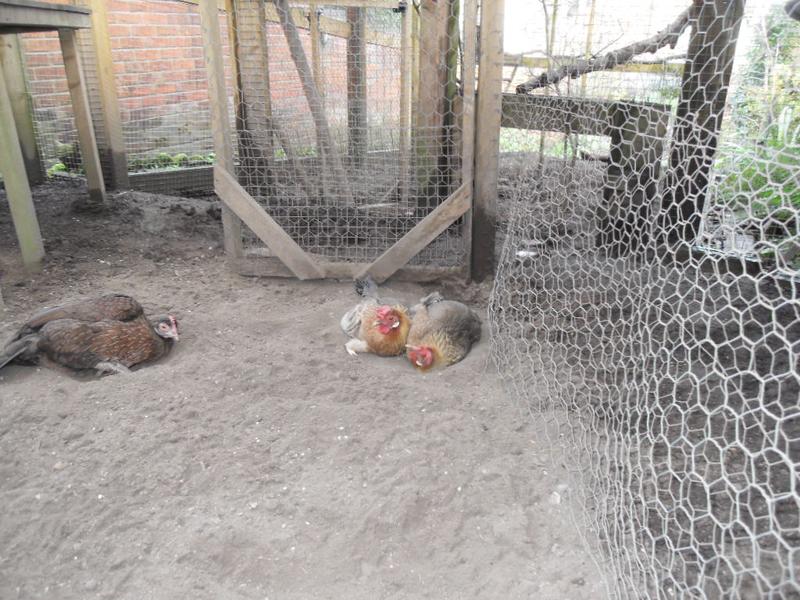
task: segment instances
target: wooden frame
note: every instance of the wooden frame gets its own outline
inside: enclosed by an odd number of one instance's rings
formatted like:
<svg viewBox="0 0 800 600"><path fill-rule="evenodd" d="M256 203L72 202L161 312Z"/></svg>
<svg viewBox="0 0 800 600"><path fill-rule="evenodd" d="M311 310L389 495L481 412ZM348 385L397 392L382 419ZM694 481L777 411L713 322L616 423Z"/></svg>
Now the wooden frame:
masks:
<svg viewBox="0 0 800 600"><path fill-rule="evenodd" d="M303 279L371 276L380 282L396 274L417 279L462 276L468 271L468 265L438 268L405 266L410 260L455 222L470 211L472 200L472 160L466 170L461 186L372 263L332 262L303 250L238 182L234 169L232 151L232 135L226 112L227 106L218 21L217 0L200 0L205 49L212 99L212 126L218 162L214 169L215 190L240 229L232 232L230 220L224 222L227 250L235 236L240 246L228 254L231 265L240 273L254 275L287 276ZM299 44L293 19L293 10L287 0L275 0L274 7L280 19L307 95L312 106L320 99L316 88L320 78L320 68L312 69L304 55L298 51ZM403 19L401 48L405 49L401 77L401 120L410 131L412 30L413 14L409 7ZM472 66L465 92L464 121L468 135L463 138L465 156L473 157L474 79L475 35L467 38L465 55ZM241 248L241 222L245 223L266 245L265 249L244 255ZM364 0L359 2L332 3L349 7L376 6L375 2ZM357 13L350 11L350 31L359 28ZM397 7L396 0L377 5ZM317 28L312 22L308 24L314 32ZM364 41L359 38L354 44L363 45ZM404 145L407 157L410 143ZM467 0L473 7L473 15L475 0ZM474 23L467 29L474 33Z"/></svg>
<svg viewBox="0 0 800 600"><path fill-rule="evenodd" d="M475 159L475 194L473 210L472 265L472 277L479 281L492 276L494 272L496 224L496 209L498 190L499 142L502 109L503 37L504 0L482 2L481 11L480 45L481 49L478 84Z"/></svg>
<svg viewBox="0 0 800 600"><path fill-rule="evenodd" d="M31 185L39 184L44 180L44 174L43 167L36 140L33 117L31 98L27 88L27 80L23 62L22 51L18 34L0 35L0 59L4 72L8 95L10 100L18 137L22 152L28 179Z"/></svg>
<svg viewBox="0 0 800 600"><path fill-rule="evenodd" d="M43 243L29 185L25 173L25 165L17 134L11 102L9 98L2 64L0 64L0 172L3 176L11 213L17 235L24 265L31 269L38 269L44 255Z"/></svg>
<svg viewBox="0 0 800 600"><path fill-rule="evenodd" d="M20 33L40 31L51 31L62 28L77 29L91 28L90 10L69 5L59 5L40 2L32 0L1 0L0 5L0 29L2 33Z"/></svg>
<svg viewBox="0 0 800 600"><path fill-rule="evenodd" d="M83 164L87 178L90 200L96 203L105 203L106 195L85 81L80 60L76 29L91 28L91 10L73 6L48 4L31 0L0 0L0 34L42 31L58 31L59 37L78 135ZM30 190L25 172L24 160L7 88L5 75L0 73L2 81L0 116L0 164L24 263L29 268L38 268L44 255L43 245Z"/></svg>
<svg viewBox="0 0 800 600"><path fill-rule="evenodd" d="M106 190L91 116L91 112L81 63L76 31L71 29L58 29L59 37L78 135L83 167L85 171L90 199L94 202L99 203L105 202Z"/></svg>
<svg viewBox="0 0 800 600"><path fill-rule="evenodd" d="M117 189L127 189L129 185L128 166L114 70L110 36L108 26L107 0L88 0L91 11L91 34L96 61L99 103L104 135L101 144L108 160L108 171L105 178L110 187Z"/></svg>

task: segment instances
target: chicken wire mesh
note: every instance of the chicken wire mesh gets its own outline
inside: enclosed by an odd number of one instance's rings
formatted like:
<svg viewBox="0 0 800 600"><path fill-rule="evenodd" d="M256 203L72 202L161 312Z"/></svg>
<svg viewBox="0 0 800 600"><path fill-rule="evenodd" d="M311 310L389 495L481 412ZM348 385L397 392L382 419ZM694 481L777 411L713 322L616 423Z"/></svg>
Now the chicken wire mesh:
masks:
<svg viewBox="0 0 800 600"><path fill-rule="evenodd" d="M798 260L800 213L800 114L797 107L798 23L787 18L778 4L713 1L660 5L665 17L626 25L628 6L615 1L577 2L568 32L553 16L555 2L547 2L546 66L515 74L525 95L507 97L504 109L505 144L502 212L506 233L489 310L492 352L513 396L537 419L544 419L560 462L569 467L578 523L606 575L613 598L800 598L800 491L797 487L800 457L800 277ZM649 59L661 61L661 72L604 70L581 77L579 65L596 64L633 42L663 33L672 20L674 35ZM687 69L684 75L665 68L676 54Z"/></svg>
<svg viewBox="0 0 800 600"><path fill-rule="evenodd" d="M461 183L462 92L457 80L462 39L459 24L460 2L383 3L338 7L332 3L235 1L231 26L237 42L235 96L238 178L242 185L304 250L326 261L357 263L374 261L455 191ZM458 266L466 255L462 222L453 225L411 261L416 265ZM245 251L251 255L270 255L265 243L245 228Z"/></svg>
<svg viewBox="0 0 800 600"><path fill-rule="evenodd" d="M213 192L212 166L215 160L198 3L180 0L127 0L107 3L105 14L113 63L124 153L130 177L129 187L159 193L190 194ZM45 170L52 176L62 174L83 176L83 166L57 32L21 34L24 65L33 111L38 150ZM93 124L106 183L111 184L112 160L101 98L101 86L97 72L97 54L92 30L78 30L82 69L92 112ZM224 36L223 46L229 78L231 70L228 38ZM220 11L221 28L226 29L226 14ZM86 0L77 3L87 7Z"/></svg>

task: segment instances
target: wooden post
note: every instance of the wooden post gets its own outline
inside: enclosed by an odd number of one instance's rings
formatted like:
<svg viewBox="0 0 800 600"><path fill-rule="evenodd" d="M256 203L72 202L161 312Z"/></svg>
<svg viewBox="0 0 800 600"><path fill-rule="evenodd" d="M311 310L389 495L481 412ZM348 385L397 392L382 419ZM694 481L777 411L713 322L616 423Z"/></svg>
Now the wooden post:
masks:
<svg viewBox="0 0 800 600"><path fill-rule="evenodd" d="M30 189L25 172L25 165L22 150L18 140L13 111L7 88L3 65L0 62L0 171L2 175L11 213L18 239L24 264L30 269L37 271L44 256L44 248Z"/></svg>
<svg viewBox="0 0 800 600"><path fill-rule="evenodd" d="M462 170L461 176L462 184L469 186L470 191L474 192L475 130L475 83L476 61L477 27L477 0L464 0L464 28L462 73L463 97L461 166ZM464 216L463 228L465 260L469 278L471 278L472 246L473 225L472 212L468 211ZM469 200L473 199L472 192Z"/></svg>
<svg viewBox="0 0 800 600"><path fill-rule="evenodd" d="M503 40L504 0L495 0L482 3L480 37L480 51L475 154L475 185L473 209L473 230L472 275L478 282L494 275L496 212L498 189L499 141L502 106Z"/></svg>
<svg viewBox="0 0 800 600"><path fill-rule="evenodd" d="M36 141L31 99L27 87L23 58L18 35L14 34L0 36L0 63L5 74L7 92L9 97L27 174L30 184L35 185L43 182L43 168Z"/></svg>
<svg viewBox="0 0 800 600"><path fill-rule="evenodd" d="M347 21L350 27L350 35L347 42L347 82L348 104L348 152L355 167L363 166L367 145L367 86L366 77L367 61L365 32L366 18L366 12L364 8L352 7L346 9Z"/></svg>
<svg viewBox="0 0 800 600"><path fill-rule="evenodd" d="M693 242L698 232L709 182L709 175L714 159L728 92L738 34L744 11L745 0L695 0L690 22L692 29L681 89L681 96L677 111L678 120L670 157L671 169L664 201L665 222L661 226L670 241Z"/></svg>
<svg viewBox="0 0 800 600"><path fill-rule="evenodd" d="M408 199L411 175L410 160L411 132L411 99L413 92L412 70L413 56L412 24L414 17L414 5L410 3L403 7L401 33L400 114L399 123L400 145L399 149L400 161L399 187L401 200L405 203Z"/></svg>
<svg viewBox="0 0 800 600"><path fill-rule="evenodd" d="M60 29L59 36L62 53L78 136L81 153L82 163L86 176L90 200L95 203L104 203L106 199L105 186L97 147L89 102L78 48L76 31L72 29Z"/></svg>
<svg viewBox="0 0 800 600"><path fill-rule="evenodd" d="M108 172L105 179L113 189L123 189L129 187L127 162L116 83L114 72L110 38L108 27L107 0L89 0L89 7L92 11L91 15L92 23L91 34L96 58L97 76L100 105L105 135L104 145L108 155Z"/></svg>
<svg viewBox="0 0 800 600"><path fill-rule="evenodd" d="M321 153L329 163L335 185L338 191L349 201L353 202L353 197L341 157L336 151L328 122L325 116L320 96L297 29L291 15L288 0L274 0L283 31L287 41L292 59L298 72L314 122L318 145Z"/></svg>
<svg viewBox="0 0 800 600"><path fill-rule="evenodd" d="M230 124L228 117L228 101L226 92L224 66L222 52L222 43L219 24L219 15L216 0L201 0L199 4L203 37L204 55L209 82L209 92L212 122L212 131L217 164L222 168L235 177L235 171ZM228 207L223 204L222 211L225 250L229 258L234 259L243 257L242 230L242 223Z"/></svg>
<svg viewBox="0 0 800 600"><path fill-rule="evenodd" d="M269 191L269 177L261 177L266 173L271 173L274 166L274 151L273 138L270 126L271 116L271 99L269 93L269 79L265 24L262 0L227 0L228 8L229 37L233 50L236 87L235 93L236 111L236 121L239 148L240 168L248 173L248 188L257 187L264 193L264 183Z"/></svg>
<svg viewBox="0 0 800 600"><path fill-rule="evenodd" d="M325 95L324 76L322 71L321 54L320 9L316 3L309 4L309 28L311 39L312 66L314 78L324 107Z"/></svg>
<svg viewBox="0 0 800 600"><path fill-rule="evenodd" d="M438 193L437 159L440 155L441 145L441 135L444 123L445 105L445 94L447 82L446 55L448 47L448 20L450 0L421 0L419 5L420 19L419 62L419 93L415 113L415 145L417 173L420 183L428 189L427 193Z"/></svg>

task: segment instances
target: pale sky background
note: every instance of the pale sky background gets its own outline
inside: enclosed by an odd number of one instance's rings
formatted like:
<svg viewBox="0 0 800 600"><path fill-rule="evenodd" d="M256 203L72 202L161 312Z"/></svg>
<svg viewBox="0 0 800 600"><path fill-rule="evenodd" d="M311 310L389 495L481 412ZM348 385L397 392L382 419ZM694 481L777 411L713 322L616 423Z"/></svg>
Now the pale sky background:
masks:
<svg viewBox="0 0 800 600"><path fill-rule="evenodd" d="M596 0L596 11L592 50L597 53L610 43L613 48L648 37L669 24L690 4L690 0ZM525 53L545 50L544 17L541 0L505 0L505 29L504 46L507 53ZM554 53L558 55L569 55L582 54L586 47L586 28L591 0L559 0L559 7L554 48ZM754 20L762 18L769 7L775 4L782 5L786 0L747 0L745 22L742 28L738 49L742 53L750 46ZM667 50L668 55L685 51L688 36L684 35L676 50ZM547 0L548 10L552 7L553 0Z"/></svg>

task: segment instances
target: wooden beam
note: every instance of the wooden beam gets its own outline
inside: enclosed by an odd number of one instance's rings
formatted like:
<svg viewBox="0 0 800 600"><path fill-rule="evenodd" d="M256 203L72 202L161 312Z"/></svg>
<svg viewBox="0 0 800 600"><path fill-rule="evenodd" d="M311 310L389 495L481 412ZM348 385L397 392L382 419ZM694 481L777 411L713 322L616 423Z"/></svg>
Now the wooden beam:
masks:
<svg viewBox="0 0 800 600"><path fill-rule="evenodd" d="M91 28L90 10L73 6L38 2L30 0L0 0L0 33L6 33L13 29L16 32L27 30L35 31L52 30L67 28L74 29Z"/></svg>
<svg viewBox="0 0 800 600"><path fill-rule="evenodd" d="M95 203L104 203L106 199L106 192L94 130L91 113L78 47L76 30L70 29L59 29L59 37L66 74L79 141L82 163L86 177L90 200Z"/></svg>
<svg viewBox="0 0 800 600"><path fill-rule="evenodd" d="M256 277L274 277L295 278L295 274L277 258L272 256L264 256L248 255L242 258L230 262L231 268L240 275ZM404 267L396 271L392 276L392 280L415 282L419 283L432 282L440 283L446 280L461 281L466 273L464 266L447 267L413 266ZM315 257L319 262L319 266L324 272L326 278L352 280L370 266L366 263L335 263L325 262L323 257Z"/></svg>
<svg viewBox="0 0 800 600"><path fill-rule="evenodd" d="M159 171L144 171L129 174L129 184L131 189L153 193L184 195L190 193L212 193L214 189L213 172L213 166L203 166Z"/></svg>
<svg viewBox="0 0 800 600"><path fill-rule="evenodd" d="M463 95L461 169L462 182L474 187L475 122L475 85L477 42L477 0L465 0L464 7L464 30L462 75ZM465 214L463 228L465 261L467 272L471 278L473 221L471 209Z"/></svg>
<svg viewBox="0 0 800 600"><path fill-rule="evenodd" d="M353 7L390 8L397 8L398 0L336 0L331 2L331 4L340 7ZM278 4L281 0L264 0L269 3Z"/></svg>
<svg viewBox="0 0 800 600"><path fill-rule="evenodd" d="M353 202L352 193L342 159L335 146L333 140L317 86L297 29L291 16L288 0L274 0L289 49L291 57L299 76L309 107L314 122L318 148L330 168L333 181L337 191L348 201Z"/></svg>
<svg viewBox="0 0 800 600"><path fill-rule="evenodd" d="M366 41L365 36L366 14L365 8L346 8L347 21L350 27L351 34L347 42L346 60L347 64L348 132L348 153L355 167L362 167L367 148L367 83L366 78L367 62Z"/></svg>
<svg viewBox="0 0 800 600"><path fill-rule="evenodd" d="M406 5L402 15L401 35L400 94L400 114L399 118L400 138L399 150L400 162L400 179L399 184L401 202L407 202L411 180L410 156L411 138L411 104L413 81L412 71L413 59L413 22L415 10L413 5Z"/></svg>
<svg viewBox="0 0 800 600"><path fill-rule="evenodd" d="M698 233L728 94L737 39L744 12L745 0L694 0L694 8L689 20L692 29L684 72L670 161L664 204L666 219L661 229L668 232L670 241L692 243Z"/></svg>
<svg viewBox="0 0 800 600"><path fill-rule="evenodd" d="M278 257L300 280L324 278L324 273L302 248L293 240L238 183L227 170L218 165L214 169L215 188L217 193L226 205L268 246L272 253Z"/></svg>
<svg viewBox="0 0 800 600"><path fill-rule="evenodd" d="M494 271L499 155L499 140L502 111L503 35L504 0L481 3L480 56L477 107L475 159L475 188L473 212L472 275L478 282L492 276Z"/></svg>
<svg viewBox="0 0 800 600"><path fill-rule="evenodd" d="M459 218L471 208L471 183L464 183L454 193L408 232L385 252L373 263L365 268L357 277L361 278L370 275L379 283L386 280L399 269L404 266L423 249L434 240Z"/></svg>
<svg viewBox="0 0 800 600"><path fill-rule="evenodd" d="M683 64L677 62L633 61L618 65L608 70L615 72L644 73L669 73L678 76L683 72ZM553 65L571 64L577 59L573 56L554 56L550 61L545 57L538 57L509 54L504 54L504 66L523 67L534 69L548 69L548 64Z"/></svg>
<svg viewBox="0 0 800 600"><path fill-rule="evenodd" d="M350 37L350 27L345 21L323 16L318 19L319 29L321 33L345 39ZM367 43L386 47L399 48L399 41L397 36L377 31L366 29L365 36ZM304 8L291 8L290 11L293 19L298 28L309 30L311 25L308 18L308 11ZM276 23L280 22L275 5L271 2L263 2L265 21ZM217 0L220 11L226 11L226 0ZM201 0L181 0L184 2L197 5ZM393 6L386 6L383 8L397 8L397 2L393 2ZM365 2L363 6L376 6ZM344 6L337 2L335 6Z"/></svg>
<svg viewBox="0 0 800 600"><path fill-rule="evenodd" d="M92 24L91 32L96 59L98 90L105 136L104 144L108 159L108 171L105 178L113 189L125 189L129 186L127 160L114 71L110 37L108 27L107 0L89 0L92 12L91 16Z"/></svg>
<svg viewBox="0 0 800 600"><path fill-rule="evenodd" d="M419 5L420 19L419 64L419 95L414 113L415 123L415 165L418 169L417 176L422 186L437 182L437 160L440 155L445 108L445 95L447 82L446 55L448 47L448 17L450 0L421 0Z"/></svg>
<svg viewBox="0 0 800 600"><path fill-rule="evenodd" d="M41 183L44 178L44 172L36 140L33 115L33 107L28 89L21 46L17 35L2 35L0 39L0 59L5 75L7 90L10 100L29 183L33 185Z"/></svg>
<svg viewBox="0 0 800 600"><path fill-rule="evenodd" d="M228 100L226 90L222 45L219 23L219 13L216 0L200 0L201 27L203 36L204 56L209 83L209 94L211 110L212 131L217 165L233 175L235 167L233 157L232 137L228 115ZM222 209L224 245L228 258L237 258L242 256L242 223L224 203Z"/></svg>
<svg viewBox="0 0 800 600"><path fill-rule="evenodd" d="M12 218L21 250L23 262L28 268L35 270L39 268L44 255L43 243L29 185L25 173L25 166L22 152L17 136L13 112L7 89L2 64L0 64L0 171L2 175Z"/></svg>
<svg viewBox="0 0 800 600"><path fill-rule="evenodd" d="M325 94L324 76L322 71L321 56L320 10L316 2L309 4L309 12L308 17L311 42L312 67L314 78L324 106Z"/></svg>
<svg viewBox="0 0 800 600"><path fill-rule="evenodd" d="M235 95L239 149L239 164L242 171L248 173L248 185L258 186L269 196L272 192L272 182L269 177L273 174L274 156L274 143L271 127L272 114L271 107L269 68L266 25L263 16L264 3L260 0L237 0L234 4L235 14L228 10L229 35L233 45L235 73L238 84Z"/></svg>

